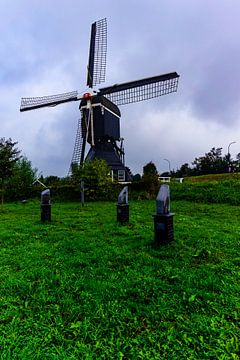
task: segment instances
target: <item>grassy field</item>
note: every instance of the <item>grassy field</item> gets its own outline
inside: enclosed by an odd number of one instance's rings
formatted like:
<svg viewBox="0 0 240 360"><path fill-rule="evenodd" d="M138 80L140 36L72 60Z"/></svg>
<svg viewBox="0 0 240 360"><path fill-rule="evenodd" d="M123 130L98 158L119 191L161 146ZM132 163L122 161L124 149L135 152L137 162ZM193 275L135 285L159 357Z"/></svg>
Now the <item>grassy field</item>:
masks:
<svg viewBox="0 0 240 360"><path fill-rule="evenodd" d="M239 359L240 311L239 283L240 267L239 245L240 241L239 207L224 205L208 205L179 201L172 202L175 243L157 248L153 244L153 222L152 215L155 211L155 201L130 202L130 224L123 226L116 223L116 204L107 202L97 203L88 203L83 207L76 203L52 204L52 223L40 223L39 203L7 204L0 211L0 287L0 359L143 359Z"/></svg>
<svg viewBox="0 0 240 360"><path fill-rule="evenodd" d="M207 175L195 176L186 177L185 176L184 181L189 182L194 182L192 183L201 182L211 182L233 181L239 181L240 179L240 173L223 173L219 174L209 174Z"/></svg>

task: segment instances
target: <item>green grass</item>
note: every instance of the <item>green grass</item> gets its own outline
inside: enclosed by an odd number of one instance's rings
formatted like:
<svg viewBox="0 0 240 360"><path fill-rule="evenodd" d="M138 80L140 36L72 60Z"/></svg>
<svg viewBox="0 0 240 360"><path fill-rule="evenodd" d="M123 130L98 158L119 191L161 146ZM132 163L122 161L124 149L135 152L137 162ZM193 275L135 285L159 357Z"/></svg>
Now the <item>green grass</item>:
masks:
<svg viewBox="0 0 240 360"><path fill-rule="evenodd" d="M170 183L171 195L172 199L177 200L185 200L195 202L213 204L213 203L233 205L240 205L240 180L228 180L224 181L209 181L190 183L191 182L177 183Z"/></svg>
<svg viewBox="0 0 240 360"><path fill-rule="evenodd" d="M195 359L239 359L240 310L239 289L240 261L239 250L240 240L239 207L224 205L208 205L179 201L172 202L175 243L157 248L153 244L153 220L152 215L155 211L155 201L130 202L130 224L123 226L116 223L116 203L88 203L83 207L76 203L52 204L52 223L41 223L39 204L34 203L20 204L7 204L0 212L0 287L0 359Z"/></svg>
<svg viewBox="0 0 240 360"><path fill-rule="evenodd" d="M185 177L184 180L184 181L189 182L194 182L192 183L201 182L213 182L238 180L239 182L240 178L240 173L222 173L220 174L212 174L196 176Z"/></svg>

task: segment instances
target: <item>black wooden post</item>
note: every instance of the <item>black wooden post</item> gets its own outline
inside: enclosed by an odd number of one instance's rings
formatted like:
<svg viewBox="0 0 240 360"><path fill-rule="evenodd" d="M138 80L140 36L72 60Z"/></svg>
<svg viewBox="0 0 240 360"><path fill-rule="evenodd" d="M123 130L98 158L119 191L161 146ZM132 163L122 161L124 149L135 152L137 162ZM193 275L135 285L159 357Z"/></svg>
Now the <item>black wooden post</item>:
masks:
<svg viewBox="0 0 240 360"><path fill-rule="evenodd" d="M120 193L118 197L117 212L117 221L122 224L129 222L129 213L128 194L128 188L129 187L125 186Z"/></svg>
<svg viewBox="0 0 240 360"><path fill-rule="evenodd" d="M43 222L47 221L51 221L51 206L50 191L51 190L47 189L43 191L42 190L41 197L41 221Z"/></svg>
<svg viewBox="0 0 240 360"><path fill-rule="evenodd" d="M84 183L84 179L81 179L80 188L81 186L81 203L83 207L84 205L85 200L84 195L84 189L85 191Z"/></svg>
<svg viewBox="0 0 240 360"><path fill-rule="evenodd" d="M165 244L170 242L174 240L173 225L173 213L170 213L170 193L168 185L161 185L156 201L156 206L157 210L156 215L153 215L154 221L154 239L156 244Z"/></svg>

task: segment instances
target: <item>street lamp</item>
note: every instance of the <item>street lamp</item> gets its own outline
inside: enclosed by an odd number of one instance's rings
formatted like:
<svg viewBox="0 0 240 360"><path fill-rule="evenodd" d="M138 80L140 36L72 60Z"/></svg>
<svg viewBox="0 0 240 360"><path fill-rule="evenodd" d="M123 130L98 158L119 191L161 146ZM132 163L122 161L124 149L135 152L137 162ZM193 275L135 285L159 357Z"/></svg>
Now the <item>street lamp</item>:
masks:
<svg viewBox="0 0 240 360"><path fill-rule="evenodd" d="M170 161L167 159L162 159L168 162L169 170L169 176L171 174L171 170Z"/></svg>
<svg viewBox="0 0 240 360"><path fill-rule="evenodd" d="M235 141L231 142L230 142L228 146L227 158L228 160L228 172L231 172L230 161L230 146L235 143L237 142Z"/></svg>

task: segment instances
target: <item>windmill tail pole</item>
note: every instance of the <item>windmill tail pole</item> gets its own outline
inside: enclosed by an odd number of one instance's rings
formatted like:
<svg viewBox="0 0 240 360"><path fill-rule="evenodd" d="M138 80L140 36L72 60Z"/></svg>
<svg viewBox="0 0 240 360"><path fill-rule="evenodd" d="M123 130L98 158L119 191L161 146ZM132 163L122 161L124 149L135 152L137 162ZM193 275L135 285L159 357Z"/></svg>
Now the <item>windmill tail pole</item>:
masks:
<svg viewBox="0 0 240 360"><path fill-rule="evenodd" d="M93 147L95 145L94 140L94 130L93 125L94 127L93 120L93 111L92 106L89 111L90 111L91 123L91 143Z"/></svg>
<svg viewBox="0 0 240 360"><path fill-rule="evenodd" d="M95 145L94 140L94 130L93 125L94 127L93 120L93 110L91 101L91 97L89 98L88 99L85 95L85 97L87 100L87 108L89 112L89 116L88 125L88 127L90 123L91 125L91 145L93 146ZM88 95L90 94L85 94Z"/></svg>

